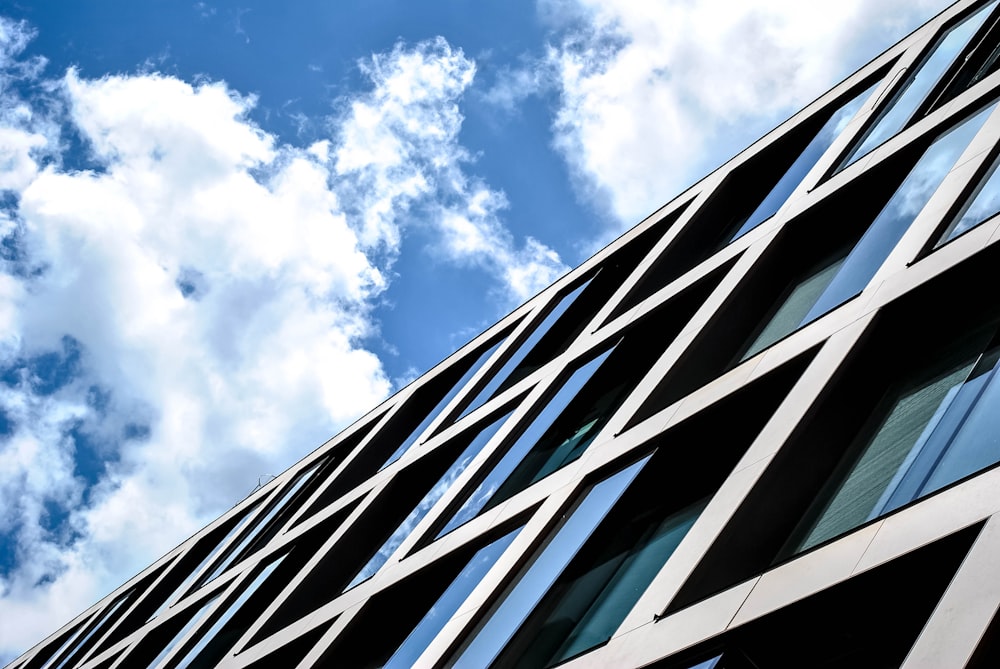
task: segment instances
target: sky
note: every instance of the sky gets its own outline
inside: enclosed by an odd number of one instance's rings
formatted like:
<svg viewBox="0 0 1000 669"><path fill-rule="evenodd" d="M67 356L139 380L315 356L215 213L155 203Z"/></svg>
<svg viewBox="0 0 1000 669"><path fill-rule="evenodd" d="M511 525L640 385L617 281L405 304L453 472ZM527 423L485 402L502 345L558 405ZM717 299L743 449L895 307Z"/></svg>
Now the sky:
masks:
<svg viewBox="0 0 1000 669"><path fill-rule="evenodd" d="M243 498L262 477L278 473L946 6L943 0L701 0L470 0L298 2L147 0L0 0L0 664L23 652Z"/></svg>

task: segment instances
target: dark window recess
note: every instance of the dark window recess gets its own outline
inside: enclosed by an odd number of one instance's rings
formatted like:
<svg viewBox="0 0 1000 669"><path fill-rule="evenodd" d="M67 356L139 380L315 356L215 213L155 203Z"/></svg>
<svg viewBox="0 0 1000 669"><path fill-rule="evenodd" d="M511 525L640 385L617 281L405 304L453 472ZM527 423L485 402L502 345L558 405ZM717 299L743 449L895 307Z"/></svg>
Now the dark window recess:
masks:
<svg viewBox="0 0 1000 669"><path fill-rule="evenodd" d="M146 597L139 601L149 587L169 565L153 570L153 571L137 584L116 603L121 603L114 610L106 609L107 618L101 626L100 634L93 634L95 646L93 656L110 646L139 627L148 619L149 615L158 603L158 599Z"/></svg>
<svg viewBox="0 0 1000 669"><path fill-rule="evenodd" d="M462 452L399 525L395 530L347 585L345 589L349 589L370 578L386 563L422 520L448 491L456 480L477 456L510 416L510 412L483 422L484 426L478 425L454 439L466 445Z"/></svg>
<svg viewBox="0 0 1000 669"><path fill-rule="evenodd" d="M182 612L165 619L142 636L131 650L126 651L127 655L123 659L122 666L133 667L155 667L168 653L175 649L186 634L201 621L208 609L217 602L218 595L207 597L192 605Z"/></svg>
<svg viewBox="0 0 1000 669"><path fill-rule="evenodd" d="M264 546L287 526L289 520L318 487L323 483L324 475L329 473L344 456L338 456L335 449L334 453L328 456L312 467L303 471L292 481L287 484L284 490L279 491L273 505L258 523L264 525L234 559L233 563L238 563Z"/></svg>
<svg viewBox="0 0 1000 669"><path fill-rule="evenodd" d="M280 531L288 517L288 506L297 500L300 502L304 498L298 495L309 481L313 479L322 467L323 462L318 462L301 472L289 482L273 492L264 509L257 514L239 536L216 557L210 569L197 579L198 588L214 579L233 565L237 564L264 545L260 540L262 536L273 537Z"/></svg>
<svg viewBox="0 0 1000 669"><path fill-rule="evenodd" d="M835 537L997 463L1000 459L1000 384L996 375L1000 353L1000 342L995 325L960 337L956 342L932 354L910 374L892 383L786 545L784 553L794 554Z"/></svg>
<svg viewBox="0 0 1000 669"><path fill-rule="evenodd" d="M384 469L398 459L413 446L431 436L425 434L430 425L462 390L466 387L473 376L490 360L494 353L504 342L506 334L496 335L492 341L481 346L477 351L466 356L463 361L452 366L465 371L457 381L452 383L450 389L426 415L420 423L409 434L383 464L380 469ZM446 424L448 420L442 420L440 425ZM415 401L411 399L409 403Z"/></svg>
<svg viewBox="0 0 1000 669"><path fill-rule="evenodd" d="M608 267L610 262L614 270L608 280L608 284L617 283L608 292L608 297L621 286L664 235L672 228L681 215L685 213L691 201L689 201L666 215L607 261L602 267ZM655 281L651 282L646 279L652 270L648 270L635 288L631 289L614 309L607 320L613 319L647 298L661 286L654 286Z"/></svg>
<svg viewBox="0 0 1000 669"><path fill-rule="evenodd" d="M115 663L122 653L120 651L114 654L110 657L97 664L93 665L93 669L108 669ZM26 669L26 665L19 669Z"/></svg>
<svg viewBox="0 0 1000 669"><path fill-rule="evenodd" d="M889 563L863 573L847 581L739 627L674 658L651 665L653 669L853 669L897 669L903 662L982 527L977 525L937 541Z"/></svg>
<svg viewBox="0 0 1000 669"><path fill-rule="evenodd" d="M455 460L467 443L457 438L433 450L400 471L370 503L360 518L349 527L335 545L331 547L290 595L254 638L255 642L315 610L338 596L370 558L389 538L404 519L427 493L429 488ZM476 436L473 430L468 437Z"/></svg>
<svg viewBox="0 0 1000 669"><path fill-rule="evenodd" d="M591 486L508 593L464 648L455 666L544 667L555 665L607 642L696 520L707 498L719 488L801 373L810 356L803 356L681 423L657 439L655 453Z"/></svg>
<svg viewBox="0 0 1000 669"><path fill-rule="evenodd" d="M515 441L505 450L498 451L497 462L485 468L474 488L451 513L441 515L444 520L432 533L440 536L496 505L580 457L671 341L686 323L721 277L721 273L710 277L633 324L624 333L623 339L610 351L605 351L576 368L563 382L554 384L552 397L538 403L535 415L526 417L524 427L511 438ZM652 341L662 341L662 347L648 345Z"/></svg>
<svg viewBox="0 0 1000 669"><path fill-rule="evenodd" d="M552 666L607 642L694 523L704 506L704 500L698 500L700 486L690 480L674 487L665 475L675 471L670 456L655 458L647 464L561 573L494 662L495 666L529 669Z"/></svg>
<svg viewBox="0 0 1000 669"><path fill-rule="evenodd" d="M361 500L356 500L350 504L339 510L297 539L291 548L280 561L266 585L265 591L271 594L270 599L275 600L279 592L271 588L290 583L301 572L343 522L354 510ZM277 612L269 618L265 626L268 634L294 623L308 613L285 610ZM258 633L252 641L256 642L264 637L266 633ZM259 616L263 610L262 608L255 617Z"/></svg>
<svg viewBox="0 0 1000 669"><path fill-rule="evenodd" d="M1000 170L996 170L1000 164L1000 160L994 159L985 172L960 199L961 204L948 224L934 241L932 246L928 251L938 248L983 223L995 217L1000 211Z"/></svg>
<svg viewBox="0 0 1000 669"><path fill-rule="evenodd" d="M992 249L907 294L885 309L835 374L804 421L793 432L670 605L671 612L754 576L780 561L975 473L1000 458L1000 428L988 425L999 413L992 405L995 342L990 344L1000 311L996 305L985 305L970 285L982 285L993 275L1000 251Z"/></svg>
<svg viewBox="0 0 1000 669"><path fill-rule="evenodd" d="M525 357L515 374L500 387L499 392L509 387L563 352L570 346L618 288L623 284L636 267L685 209L685 205L652 226L602 263L596 274L584 290L558 321L539 341Z"/></svg>
<svg viewBox="0 0 1000 669"><path fill-rule="evenodd" d="M374 595L347 627L338 636L320 658L316 666L340 666L364 669L383 667L390 669L408 669L432 641L517 535L520 528L508 528L476 541L478 547L466 545L398 583Z"/></svg>
<svg viewBox="0 0 1000 669"><path fill-rule="evenodd" d="M520 667L550 667L605 643L614 633L698 517L706 499L719 488L808 362L806 355L674 427L656 441L658 448L652 456L616 473L591 487L553 536L461 655L457 665Z"/></svg>
<svg viewBox="0 0 1000 669"><path fill-rule="evenodd" d="M157 572L146 577L143 582L135 586L92 616L68 635L55 642L39 654L31 661L23 665L23 669L36 669L44 665L53 669L76 666L86 658L95 654L99 649L94 647L108 631L121 617L146 585L156 576Z"/></svg>

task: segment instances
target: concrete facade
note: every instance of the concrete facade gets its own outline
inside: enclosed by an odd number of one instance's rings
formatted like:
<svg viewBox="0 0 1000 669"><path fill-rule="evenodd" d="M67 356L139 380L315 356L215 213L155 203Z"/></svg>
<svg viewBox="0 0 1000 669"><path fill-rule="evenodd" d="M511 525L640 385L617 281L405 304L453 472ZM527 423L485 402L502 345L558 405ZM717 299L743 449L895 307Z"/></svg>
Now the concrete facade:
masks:
<svg viewBox="0 0 1000 669"><path fill-rule="evenodd" d="M1000 597L1000 467L1000 302L988 296L1000 259L1000 177L992 178L1000 150L1000 2L958 2L711 174L10 665L14 669L141 667L638 667L720 669L791 667L991 667L997 665Z"/></svg>

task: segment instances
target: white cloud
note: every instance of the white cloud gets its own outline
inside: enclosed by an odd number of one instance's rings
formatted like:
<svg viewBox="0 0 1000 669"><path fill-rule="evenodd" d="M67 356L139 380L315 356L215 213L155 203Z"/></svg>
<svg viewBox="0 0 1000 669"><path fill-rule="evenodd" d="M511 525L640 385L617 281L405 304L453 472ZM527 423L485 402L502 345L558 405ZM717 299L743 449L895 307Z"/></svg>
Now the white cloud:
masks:
<svg viewBox="0 0 1000 669"><path fill-rule="evenodd" d="M668 0L652 3L627 0L540 0L540 8L559 35L546 58L558 81L562 98L555 122L555 142L575 174L582 195L606 209L619 227L630 226L852 71L947 4L946 0L796 3L789 0L764 0L752 3L717 0L696 3Z"/></svg>
<svg viewBox="0 0 1000 669"><path fill-rule="evenodd" d="M261 474L275 474L386 395L391 386L377 357L362 345L378 329L370 316L409 225L420 224L440 241L439 258L491 273L508 301L525 297L565 269L556 254L530 238L518 245L499 219L505 197L466 171L472 160L459 141L459 101L474 77L475 65L443 40L396 48L363 62L372 89L349 98L331 121L331 137L301 149L284 144L248 120L255 101L218 82L191 84L156 72L88 79L71 70L58 82L38 80L39 71L16 61L31 32L23 25L6 22L6 46L0 41L0 82L16 82L47 91L45 106L8 91L0 118L0 188L15 195L1 206L0 229L9 247L0 278L0 401L10 434L0 436L0 532L20 559L0 580L0 657L21 651L242 498ZM70 126L83 140L87 160L69 153L59 134Z"/></svg>
<svg viewBox="0 0 1000 669"><path fill-rule="evenodd" d="M528 298L568 269L554 251L529 237L519 246L498 217L508 204L505 196L465 171L472 158L458 140L463 118L457 102L473 81L475 64L440 37L407 51L400 46L361 65L376 86L371 94L354 100L345 114L333 159L347 209L364 212L360 239L369 248L381 243L396 244L407 221L413 218L438 238L437 256L454 263L483 268L501 281L502 302L509 306ZM421 217L413 217L411 211L427 199L434 203Z"/></svg>

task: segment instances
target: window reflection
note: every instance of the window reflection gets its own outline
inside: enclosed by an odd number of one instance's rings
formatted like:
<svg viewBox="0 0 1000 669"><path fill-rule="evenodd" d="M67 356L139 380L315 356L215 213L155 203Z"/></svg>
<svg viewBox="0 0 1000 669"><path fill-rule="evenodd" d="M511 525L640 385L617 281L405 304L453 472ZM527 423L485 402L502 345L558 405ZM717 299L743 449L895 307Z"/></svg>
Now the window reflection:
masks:
<svg viewBox="0 0 1000 669"><path fill-rule="evenodd" d="M742 236L775 214L781 207L806 175L818 162L875 89L876 83L846 103L832 115L764 199L730 239L732 241Z"/></svg>
<svg viewBox="0 0 1000 669"><path fill-rule="evenodd" d="M499 370L495 373L487 384L465 408L459 417L463 417L486 402L503 389L509 387L534 370L526 370L521 367L522 363L546 333L550 331L556 323L571 306L592 281L593 277L582 283L560 298L556 304L540 323L534 327L527 339L523 342Z"/></svg>
<svg viewBox="0 0 1000 669"><path fill-rule="evenodd" d="M454 663L458 667L489 667L544 594L636 476L649 460L648 456L593 486L543 551Z"/></svg>
<svg viewBox="0 0 1000 669"><path fill-rule="evenodd" d="M411 448L425 432L429 426L492 356L503 342L503 337L500 340L478 355L473 363L457 382L453 385L449 391L425 417L417 427L412 430L380 468L384 469L397 460Z"/></svg>
<svg viewBox="0 0 1000 669"><path fill-rule="evenodd" d="M256 539L269 525L295 495L311 478L318 470L321 463L317 462L299 475L278 494L278 499L273 503L265 516L257 521L253 526L239 541L236 545L227 550L224 558L205 576L199 579L199 586L209 582L226 570L229 566L248 555L257 546Z"/></svg>
<svg viewBox="0 0 1000 669"><path fill-rule="evenodd" d="M450 488L455 481L506 421L511 413L507 413L476 434L469 444L447 471L437 482L374 555L344 589L347 590L372 577L411 533L418 523L422 520L435 504Z"/></svg>
<svg viewBox="0 0 1000 669"><path fill-rule="evenodd" d="M744 360L850 299L863 290L932 196L993 110L994 103L936 139L924 153L882 210L856 243L835 253L789 284L764 324L748 343L739 360Z"/></svg>
<svg viewBox="0 0 1000 669"><path fill-rule="evenodd" d="M159 669L165 665L164 660L199 622L211 608L219 597L219 593L204 602L181 629L175 634L154 659L147 666L152 668Z"/></svg>
<svg viewBox="0 0 1000 669"><path fill-rule="evenodd" d="M491 507L515 492L508 487L505 496L496 495L507 479L518 467L531 450L546 434L563 412L612 352L612 348L577 369L563 384L557 393L545 406L540 413L522 433L501 459L492 469L438 534L439 537L473 518L483 510ZM595 423L584 426L563 443L571 443L571 448L564 452L563 463L568 462L568 457L578 457L589 442L586 438L594 432Z"/></svg>
<svg viewBox="0 0 1000 669"><path fill-rule="evenodd" d="M189 572L187 576L181 583L163 602L157 610L150 616L149 621L155 618L177 599L183 595L205 567L211 562L233 537L237 535L252 517L257 505L253 505L213 547L193 570Z"/></svg>
<svg viewBox="0 0 1000 669"><path fill-rule="evenodd" d="M793 552L806 549L891 511L1000 461L1000 383L996 382L1000 345L994 327L958 341L944 356L928 356L930 363L896 384L875 414L880 418L877 426L847 456L849 463L822 502L815 503L795 535Z"/></svg>
<svg viewBox="0 0 1000 669"><path fill-rule="evenodd" d="M385 664L384 669L408 669L416 665L416 661L487 573L522 529L518 528L478 551L469 561L440 597L434 603L409 635Z"/></svg>
<svg viewBox="0 0 1000 669"><path fill-rule="evenodd" d="M227 625L278 566L286 556L282 556L265 567L241 593L238 597L229 604L213 624L175 666L175 669L185 669L189 667L214 667L223 658L249 626L247 625L238 626L234 629L225 629Z"/></svg>
<svg viewBox="0 0 1000 669"><path fill-rule="evenodd" d="M996 215L1000 210L1000 174L997 170L1000 161L996 161L991 167L962 211L941 235L933 246L936 248L961 235Z"/></svg>
<svg viewBox="0 0 1000 669"><path fill-rule="evenodd" d="M973 36L983 24L991 11L997 6L998 0L994 0L970 17L948 30L938 41L924 60L914 68L911 75L901 84L892 100L885 105L881 115L862 140L845 158L839 169L845 168L899 132L911 119L927 96L941 79L958 54L964 50Z"/></svg>
<svg viewBox="0 0 1000 669"><path fill-rule="evenodd" d="M100 615L97 620L80 640L75 642L72 649L59 664L55 665L54 669L62 669L70 665L70 661L80 659L75 656L86 647L87 642L100 630L116 611L120 609L123 604L131 599L132 591L130 591L117 600ZM58 653L53 656L54 659L58 657ZM50 666L51 660L50 663L46 663L46 667ZM72 640L78 635L74 635Z"/></svg>

